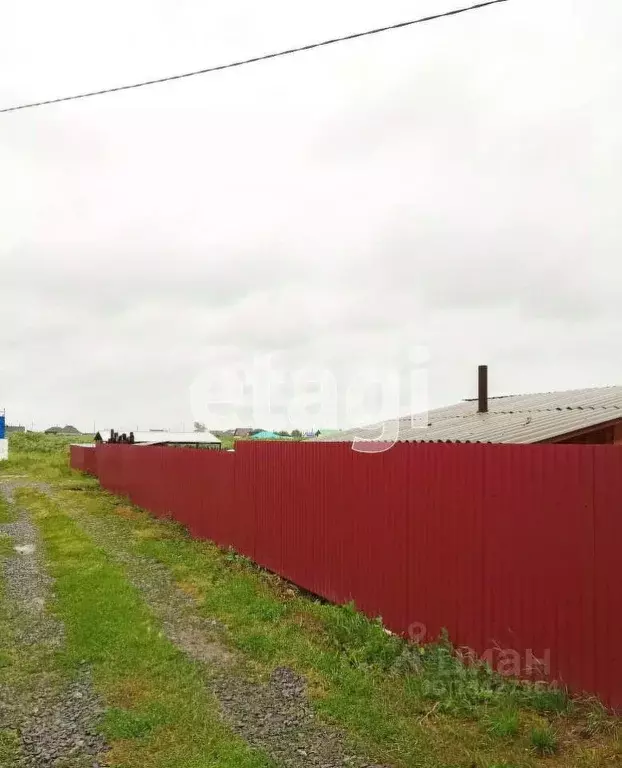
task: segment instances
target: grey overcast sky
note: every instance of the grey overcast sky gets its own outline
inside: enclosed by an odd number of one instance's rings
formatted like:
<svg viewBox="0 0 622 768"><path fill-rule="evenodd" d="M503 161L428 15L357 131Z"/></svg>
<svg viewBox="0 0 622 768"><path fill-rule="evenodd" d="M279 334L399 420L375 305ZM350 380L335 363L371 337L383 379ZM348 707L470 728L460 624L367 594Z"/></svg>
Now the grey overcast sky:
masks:
<svg viewBox="0 0 622 768"><path fill-rule="evenodd" d="M429 402L432 407L474 395L477 363L490 364L492 394L622 384L622 265L622 2L615 0L513 0L481 11L305 54L142 90L0 116L0 403L10 421L43 428L58 422L80 427L189 427L195 418L205 418L212 428L228 425L203 403L212 373L252 364L258 354L269 353L285 383L274 397L272 428L287 423L280 411L293 391L292 377L308 366L334 373L341 392L365 365L408 374L411 347L429 348ZM470 4L461 0L316 0L312 3L184 0L112 0L96 6L76 0L2 2L0 44L0 106L42 99L194 69ZM377 415L372 398L356 419L373 421ZM250 398L249 385L235 397Z"/></svg>

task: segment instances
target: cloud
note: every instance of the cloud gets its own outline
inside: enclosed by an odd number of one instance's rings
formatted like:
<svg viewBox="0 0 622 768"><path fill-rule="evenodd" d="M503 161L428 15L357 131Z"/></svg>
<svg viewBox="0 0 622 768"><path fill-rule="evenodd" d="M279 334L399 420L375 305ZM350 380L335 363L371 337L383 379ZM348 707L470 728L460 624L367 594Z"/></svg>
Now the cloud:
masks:
<svg viewBox="0 0 622 768"><path fill-rule="evenodd" d="M618 212L622 181L622 113L618 107L622 62L615 30L622 11L617 3L526 1L258 66L156 88L8 115L0 118L0 398L10 421L76 423L81 427L188 426L194 419L191 387L204 371L251 364L261 353L272 353L283 384L275 397L281 412L296 393L291 381L304 367L330 371L342 392L371 364L408 379L412 347L430 348L430 405L440 405L473 393L475 365L490 362L492 385L500 392L616 383L622 376L622 365L611 352L622 326L617 290L621 241ZM102 17L73 0L62 0L53 13L39 0L25 0L8 15L0 67L10 74L0 95L6 104L165 74L412 17L413 3L400 0L389 9L372 2L317 3L306 13L280 0L257 6L242 0L220 6L195 2L123 5L113 0ZM438 1L421 0L417 15L439 10ZM377 403L367 405L372 420Z"/></svg>

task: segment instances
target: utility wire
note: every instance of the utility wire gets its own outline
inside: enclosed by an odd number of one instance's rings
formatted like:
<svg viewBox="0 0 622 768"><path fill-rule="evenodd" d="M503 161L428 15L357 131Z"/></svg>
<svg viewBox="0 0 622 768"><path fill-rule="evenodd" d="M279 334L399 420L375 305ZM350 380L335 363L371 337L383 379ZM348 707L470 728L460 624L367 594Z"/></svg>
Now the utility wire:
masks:
<svg viewBox="0 0 622 768"><path fill-rule="evenodd" d="M509 0L489 0L477 4L429 16L339 37L289 49L210 67L200 70L99 90L37 102L23 104L0 109L0 113L4 113L54 104L140 88L197 76L242 66L311 50L327 46L404 28L419 24L476 10L504 2Z"/></svg>

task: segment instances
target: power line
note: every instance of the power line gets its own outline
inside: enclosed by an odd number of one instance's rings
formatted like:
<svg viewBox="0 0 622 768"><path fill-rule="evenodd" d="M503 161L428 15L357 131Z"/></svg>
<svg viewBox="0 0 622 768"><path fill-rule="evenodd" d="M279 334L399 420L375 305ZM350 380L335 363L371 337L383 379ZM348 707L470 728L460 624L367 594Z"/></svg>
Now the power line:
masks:
<svg viewBox="0 0 622 768"><path fill-rule="evenodd" d="M23 104L0 109L0 113L4 113L65 102L150 86L197 76L242 66L311 50L335 44L399 29L447 17L454 16L508 1L509 0L489 0L478 4L429 16L339 37L281 51L210 67L200 70L135 83L37 102Z"/></svg>

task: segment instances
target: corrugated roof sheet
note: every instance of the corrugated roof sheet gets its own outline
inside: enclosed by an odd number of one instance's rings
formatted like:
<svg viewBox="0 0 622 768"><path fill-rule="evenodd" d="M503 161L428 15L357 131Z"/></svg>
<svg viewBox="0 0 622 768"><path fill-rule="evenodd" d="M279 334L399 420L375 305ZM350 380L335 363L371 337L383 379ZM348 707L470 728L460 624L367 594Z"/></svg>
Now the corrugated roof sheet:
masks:
<svg viewBox="0 0 622 768"><path fill-rule="evenodd" d="M187 433L181 432L150 431L146 432L134 432L135 444L160 444L164 443L175 444L219 444L222 442L210 432L191 432ZM105 443L110 439L110 430L105 430L99 433ZM129 430L126 434L129 436Z"/></svg>
<svg viewBox="0 0 622 768"><path fill-rule="evenodd" d="M319 441L351 441L357 438L369 440L444 442L536 443L622 418L622 385L613 387L572 390L556 392L516 395L489 398L489 412L484 414L477 413L477 400L466 400L457 404L432 410L425 414L411 416L319 437Z"/></svg>

